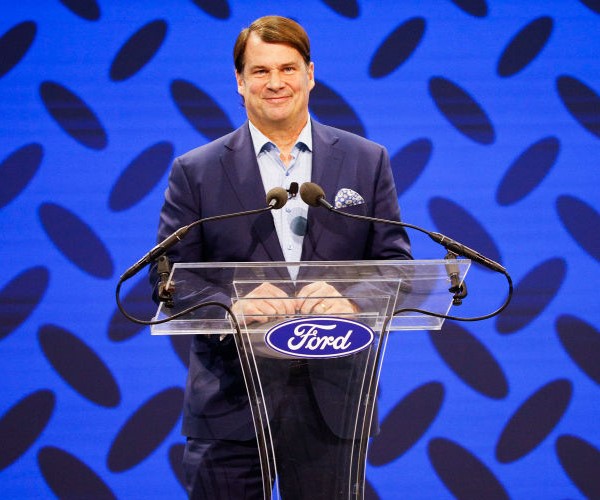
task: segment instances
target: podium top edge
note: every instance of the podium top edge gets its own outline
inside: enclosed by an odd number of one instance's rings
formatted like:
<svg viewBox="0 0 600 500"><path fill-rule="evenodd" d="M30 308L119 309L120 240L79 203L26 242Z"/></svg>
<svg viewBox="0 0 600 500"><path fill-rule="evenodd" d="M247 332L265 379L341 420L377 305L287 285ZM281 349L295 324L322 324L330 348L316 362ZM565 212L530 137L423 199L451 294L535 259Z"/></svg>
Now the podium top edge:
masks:
<svg viewBox="0 0 600 500"><path fill-rule="evenodd" d="M370 267L374 266L381 267L388 267L409 266L418 267L448 265L452 264L467 268L471 265L471 260L467 259L436 259L418 260L405 259L401 260L373 260L319 261L266 261L262 262L258 261L254 262L187 262L183 263L177 262L173 264L173 268L185 268L189 269L202 268L244 268L267 267L280 267L289 268L290 266L309 267L318 267L322 266L333 267Z"/></svg>

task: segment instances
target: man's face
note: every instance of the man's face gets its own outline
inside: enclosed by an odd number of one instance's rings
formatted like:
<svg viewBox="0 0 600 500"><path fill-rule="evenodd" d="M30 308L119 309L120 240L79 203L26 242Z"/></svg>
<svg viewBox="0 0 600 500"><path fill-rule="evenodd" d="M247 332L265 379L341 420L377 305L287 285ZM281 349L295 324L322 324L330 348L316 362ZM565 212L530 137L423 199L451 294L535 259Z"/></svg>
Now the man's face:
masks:
<svg viewBox="0 0 600 500"><path fill-rule="evenodd" d="M236 73L239 94L243 96L248 117L263 133L278 129L296 129L304 125L308 117L308 104L309 94L314 86L314 66L312 62L307 66L297 50L285 44L263 42L256 34L252 33L248 39L245 51L245 63L243 73Z"/></svg>

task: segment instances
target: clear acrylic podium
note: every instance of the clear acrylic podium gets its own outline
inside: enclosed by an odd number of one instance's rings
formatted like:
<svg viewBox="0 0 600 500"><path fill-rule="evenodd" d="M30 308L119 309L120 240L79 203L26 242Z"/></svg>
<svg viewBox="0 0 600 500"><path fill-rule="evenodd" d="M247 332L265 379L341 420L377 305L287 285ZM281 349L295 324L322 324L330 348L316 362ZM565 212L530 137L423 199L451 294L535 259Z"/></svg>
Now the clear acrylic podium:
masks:
<svg viewBox="0 0 600 500"><path fill-rule="evenodd" d="M174 307L168 308L161 304L154 319L165 319L177 312L198 304L206 304L183 317L151 327L153 335L191 334L196 335L234 336L247 389L259 446L265 498L298 499L364 499L366 457L369 438L377 432L376 403L378 381L389 332L403 330L440 330L444 319L412 311L418 309L446 315L452 304L453 294L449 291L452 272L461 284L470 265L470 260L441 260L217 263L174 264L170 279L174 286ZM247 298L248 294L263 283L270 283L283 291L293 313L274 318L260 315L231 317L221 304L231 307L237 301L261 300L268 297ZM314 281L323 281L333 286L335 293L311 299L323 306L303 315L297 309L303 301L302 289ZM358 312L332 316L317 313L341 295L357 306Z"/></svg>

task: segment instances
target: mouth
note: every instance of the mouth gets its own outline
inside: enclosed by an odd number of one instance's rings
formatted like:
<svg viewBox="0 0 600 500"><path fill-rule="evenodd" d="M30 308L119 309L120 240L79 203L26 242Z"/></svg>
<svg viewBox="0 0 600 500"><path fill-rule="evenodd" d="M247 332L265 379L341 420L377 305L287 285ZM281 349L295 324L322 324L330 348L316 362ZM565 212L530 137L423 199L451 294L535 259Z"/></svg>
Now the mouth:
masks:
<svg viewBox="0 0 600 500"><path fill-rule="evenodd" d="M269 97L265 98L266 101L271 104L278 104L286 102L291 99L291 96L276 96L274 97Z"/></svg>

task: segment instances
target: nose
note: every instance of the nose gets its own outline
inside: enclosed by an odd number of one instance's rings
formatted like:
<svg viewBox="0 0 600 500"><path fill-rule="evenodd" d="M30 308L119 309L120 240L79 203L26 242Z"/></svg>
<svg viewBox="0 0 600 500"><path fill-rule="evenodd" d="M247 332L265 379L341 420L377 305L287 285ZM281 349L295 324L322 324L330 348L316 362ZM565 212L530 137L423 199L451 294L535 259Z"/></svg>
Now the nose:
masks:
<svg viewBox="0 0 600 500"><path fill-rule="evenodd" d="M268 85L270 89L275 90L280 89L283 85L282 80L280 77L279 71L277 70L272 70L269 75L269 78Z"/></svg>

